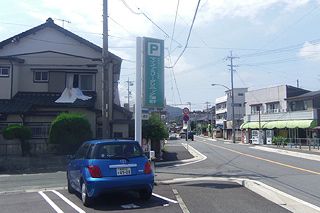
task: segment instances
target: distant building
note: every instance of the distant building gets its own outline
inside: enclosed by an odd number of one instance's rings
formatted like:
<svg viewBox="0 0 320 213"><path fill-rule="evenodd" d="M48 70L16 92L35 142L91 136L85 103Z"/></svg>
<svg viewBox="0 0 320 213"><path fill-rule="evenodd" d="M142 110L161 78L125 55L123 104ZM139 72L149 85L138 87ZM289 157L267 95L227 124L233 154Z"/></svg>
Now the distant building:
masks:
<svg viewBox="0 0 320 213"><path fill-rule="evenodd" d="M224 91L226 92L225 96L220 97L216 99L216 125L218 129L222 130L222 135L224 139L228 139L231 140L232 138L232 125L235 125L236 137L239 141L241 136L240 132L240 127L243 122L242 118L245 114L245 93L247 92L247 88L234 88L234 114L235 124L232 123L233 114L232 113L232 105L231 90Z"/></svg>
<svg viewBox="0 0 320 213"><path fill-rule="evenodd" d="M245 96L246 106L246 114L244 117L244 122L240 129L247 130L249 135L248 137L251 138L251 130L272 130L275 136L282 136L286 138L308 138L313 137L315 131L313 128L319 124L320 94L320 91L314 92L291 86L285 85L278 86L251 91L246 92Z"/></svg>

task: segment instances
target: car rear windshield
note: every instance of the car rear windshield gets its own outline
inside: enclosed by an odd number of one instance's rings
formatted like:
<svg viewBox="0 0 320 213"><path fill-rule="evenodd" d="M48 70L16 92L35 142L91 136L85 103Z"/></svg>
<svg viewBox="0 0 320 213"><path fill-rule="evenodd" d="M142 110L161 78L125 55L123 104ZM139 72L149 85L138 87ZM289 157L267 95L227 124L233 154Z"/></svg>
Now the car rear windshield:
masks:
<svg viewBox="0 0 320 213"><path fill-rule="evenodd" d="M104 159L121 158L125 157L126 158L133 158L145 156L139 144L137 143L131 143L121 142L119 143L113 143L97 144L93 150L92 156L91 157L95 159Z"/></svg>

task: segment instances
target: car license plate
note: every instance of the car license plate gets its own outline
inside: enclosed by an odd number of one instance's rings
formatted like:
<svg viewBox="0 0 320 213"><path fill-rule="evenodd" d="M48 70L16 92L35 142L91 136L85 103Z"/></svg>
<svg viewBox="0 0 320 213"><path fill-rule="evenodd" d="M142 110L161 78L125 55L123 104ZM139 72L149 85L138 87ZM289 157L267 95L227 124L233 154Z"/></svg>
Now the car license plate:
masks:
<svg viewBox="0 0 320 213"><path fill-rule="evenodd" d="M118 176L125 175L131 175L131 168L130 167L127 167L123 168L117 168L117 174Z"/></svg>

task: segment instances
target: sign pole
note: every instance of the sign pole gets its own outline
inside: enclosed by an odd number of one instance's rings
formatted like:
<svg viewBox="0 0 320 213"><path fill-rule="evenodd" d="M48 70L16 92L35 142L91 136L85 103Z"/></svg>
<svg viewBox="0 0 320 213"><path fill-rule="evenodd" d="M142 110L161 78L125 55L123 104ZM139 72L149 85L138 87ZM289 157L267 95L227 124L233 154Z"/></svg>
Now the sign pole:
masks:
<svg viewBox="0 0 320 213"><path fill-rule="evenodd" d="M183 119L186 123L187 125L186 137L187 149L188 151L188 133L189 121L190 117L188 116L189 110L186 106L183 110L183 114L184 114Z"/></svg>
<svg viewBox="0 0 320 213"><path fill-rule="evenodd" d="M139 142L142 147L142 126L141 115L142 111L141 107L142 97L141 90L142 92L141 85L142 87L141 68L141 60L142 50L141 41L141 37L137 37L136 42L136 94L135 113L135 140Z"/></svg>

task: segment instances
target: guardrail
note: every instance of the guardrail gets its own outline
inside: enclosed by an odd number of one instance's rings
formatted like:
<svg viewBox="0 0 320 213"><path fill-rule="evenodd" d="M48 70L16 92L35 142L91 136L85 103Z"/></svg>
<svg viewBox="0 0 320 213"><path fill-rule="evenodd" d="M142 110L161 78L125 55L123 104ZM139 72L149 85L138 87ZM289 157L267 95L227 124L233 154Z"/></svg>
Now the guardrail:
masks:
<svg viewBox="0 0 320 213"><path fill-rule="evenodd" d="M52 154L54 150L54 146L53 144L45 143L30 143L30 150L32 154L33 155L37 155ZM0 156L8 156L21 155L22 152L20 144L12 144L6 143L8 144L0 144Z"/></svg>
<svg viewBox="0 0 320 213"><path fill-rule="evenodd" d="M284 147L286 146L292 148L297 148L302 149L307 147L309 150L310 152L312 148L313 149L320 149L319 144L319 138L276 138L276 143L277 147Z"/></svg>

